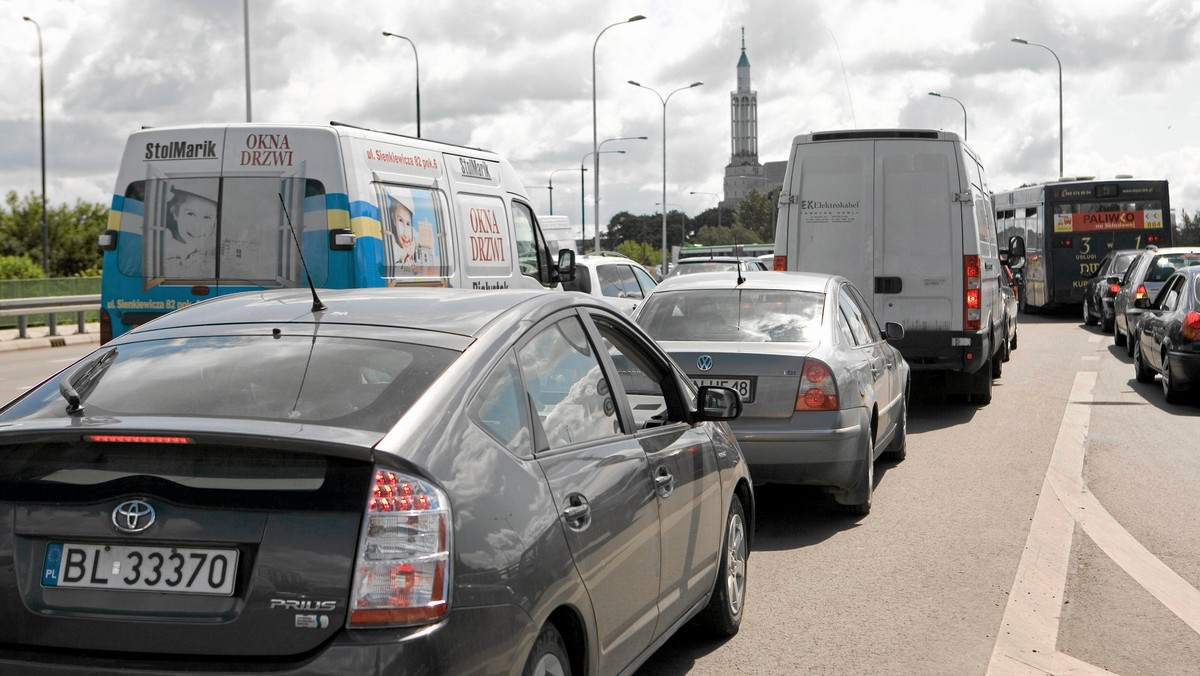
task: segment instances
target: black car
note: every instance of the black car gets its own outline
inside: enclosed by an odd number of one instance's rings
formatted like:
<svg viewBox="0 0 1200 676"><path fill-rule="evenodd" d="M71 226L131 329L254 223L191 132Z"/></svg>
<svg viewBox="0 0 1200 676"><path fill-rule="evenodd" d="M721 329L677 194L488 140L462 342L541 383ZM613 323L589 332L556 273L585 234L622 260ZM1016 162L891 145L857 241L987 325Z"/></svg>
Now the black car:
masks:
<svg viewBox="0 0 1200 676"><path fill-rule="evenodd" d="M229 295L171 313L117 338L0 410L0 674L257 673L320 674L628 674L691 618L718 637L736 634L742 615L755 503L746 464L726 421L738 415L741 400L727 387L696 387L646 334L608 303L576 293L401 288L325 291L319 308L306 288Z"/></svg>
<svg viewBox="0 0 1200 676"><path fill-rule="evenodd" d="M1087 280L1082 307L1084 325L1093 325L1100 324L1102 331L1108 333L1113 331L1115 314L1113 308L1113 300L1120 288L1121 278L1130 265L1143 250L1136 249L1111 250L1101 261L1093 275Z"/></svg>
<svg viewBox="0 0 1200 676"><path fill-rule="evenodd" d="M1144 309L1136 325L1133 357L1137 382L1152 383L1156 373L1160 375L1164 394L1168 402L1177 403L1196 390L1200 377L1200 265L1179 269L1167 279L1152 303L1137 299L1136 304Z"/></svg>

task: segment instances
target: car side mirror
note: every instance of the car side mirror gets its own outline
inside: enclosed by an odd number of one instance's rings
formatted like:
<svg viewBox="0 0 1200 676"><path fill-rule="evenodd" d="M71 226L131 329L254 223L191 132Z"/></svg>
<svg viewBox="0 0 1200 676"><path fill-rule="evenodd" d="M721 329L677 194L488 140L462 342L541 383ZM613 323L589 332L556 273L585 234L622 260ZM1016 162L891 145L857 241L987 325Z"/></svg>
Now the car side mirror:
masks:
<svg viewBox="0 0 1200 676"><path fill-rule="evenodd" d="M1120 276L1113 275L1109 275L1105 280L1106 283L1111 284L1120 284L1121 280Z"/></svg>
<svg viewBox="0 0 1200 676"><path fill-rule="evenodd" d="M1009 237L1008 248L1010 263L1010 267L1018 267L1018 263L1023 263L1023 259L1026 257L1025 244L1023 237L1017 235Z"/></svg>
<svg viewBox="0 0 1200 676"><path fill-rule="evenodd" d="M1151 306L1151 301L1147 298L1136 298L1133 303L1133 307L1141 309L1147 309Z"/></svg>
<svg viewBox="0 0 1200 676"><path fill-rule="evenodd" d="M561 249L558 254L557 270L558 280L561 282L569 282L574 281L576 272L575 251L568 249Z"/></svg>
<svg viewBox="0 0 1200 676"><path fill-rule="evenodd" d="M702 420L725 421L735 419L741 415L743 407L740 397L736 391L730 388L715 386L701 386L698 391L697 399L699 412L699 416Z"/></svg>
<svg viewBox="0 0 1200 676"><path fill-rule="evenodd" d="M890 321L885 323L885 336L888 341L897 341L902 340L905 336L905 330L902 324Z"/></svg>

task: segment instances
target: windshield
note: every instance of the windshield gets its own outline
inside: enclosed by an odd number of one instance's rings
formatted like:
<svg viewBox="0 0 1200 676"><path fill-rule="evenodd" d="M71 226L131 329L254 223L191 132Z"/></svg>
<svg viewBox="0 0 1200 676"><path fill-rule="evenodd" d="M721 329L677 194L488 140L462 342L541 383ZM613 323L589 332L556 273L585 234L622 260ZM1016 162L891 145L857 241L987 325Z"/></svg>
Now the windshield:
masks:
<svg viewBox="0 0 1200 676"><path fill-rule="evenodd" d="M654 339L663 341L800 342L810 342L818 339L823 314L824 294L785 290L727 290L694 290L654 293L646 300L639 313L637 321Z"/></svg>
<svg viewBox="0 0 1200 676"><path fill-rule="evenodd" d="M82 416L154 416L239 418L324 424L385 433L458 355L453 350L406 343L338 337L243 335L163 339L124 344L59 376L0 414L0 421L26 417L67 417L68 404L58 386L63 377L77 389Z"/></svg>

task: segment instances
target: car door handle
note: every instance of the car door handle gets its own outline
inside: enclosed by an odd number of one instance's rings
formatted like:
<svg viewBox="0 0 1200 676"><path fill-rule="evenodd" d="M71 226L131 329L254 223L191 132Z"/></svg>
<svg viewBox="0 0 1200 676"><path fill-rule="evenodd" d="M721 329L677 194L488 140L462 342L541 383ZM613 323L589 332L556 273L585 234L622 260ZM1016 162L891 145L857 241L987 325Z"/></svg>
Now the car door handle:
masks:
<svg viewBox="0 0 1200 676"><path fill-rule="evenodd" d="M590 523L590 505L585 497L579 494L573 494L567 498L568 506L562 511L562 516L569 526L576 530L584 530Z"/></svg>
<svg viewBox="0 0 1200 676"><path fill-rule="evenodd" d="M660 465L656 470L654 478L654 483L656 491L661 498L668 498L673 493L674 485L674 478L669 469L664 465Z"/></svg>

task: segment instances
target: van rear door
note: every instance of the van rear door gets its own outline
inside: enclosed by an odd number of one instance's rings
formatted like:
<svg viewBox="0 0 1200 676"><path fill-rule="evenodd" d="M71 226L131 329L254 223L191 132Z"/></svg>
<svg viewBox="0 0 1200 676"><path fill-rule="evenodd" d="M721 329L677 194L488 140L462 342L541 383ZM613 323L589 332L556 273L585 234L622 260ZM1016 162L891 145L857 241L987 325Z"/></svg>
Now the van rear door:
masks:
<svg viewBox="0 0 1200 676"><path fill-rule="evenodd" d="M874 245L878 252L873 261L874 279L871 284L855 284L871 301L873 311L880 323L891 321L900 322L908 332L962 330L963 207L970 208L970 203L959 203L955 198L962 190L955 142L949 141L921 140L880 140L875 142L875 192Z"/></svg>

